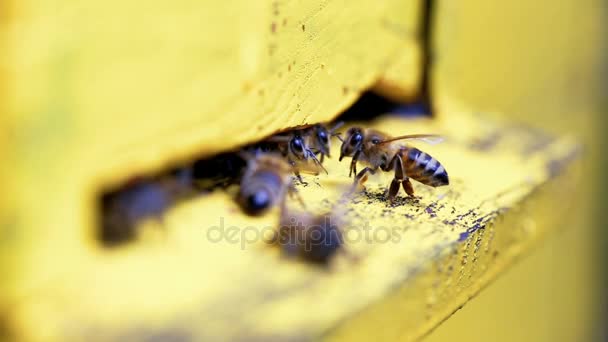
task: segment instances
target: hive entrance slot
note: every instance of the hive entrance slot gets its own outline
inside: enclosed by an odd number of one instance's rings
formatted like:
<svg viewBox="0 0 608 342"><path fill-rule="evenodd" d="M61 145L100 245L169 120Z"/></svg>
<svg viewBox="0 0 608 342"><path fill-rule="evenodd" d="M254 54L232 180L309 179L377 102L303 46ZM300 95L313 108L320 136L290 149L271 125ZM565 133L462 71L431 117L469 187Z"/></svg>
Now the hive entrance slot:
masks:
<svg viewBox="0 0 608 342"><path fill-rule="evenodd" d="M122 245L135 239L138 234L138 228L145 220L156 220L162 225L163 214L170 208L180 202L209 192L218 188L224 188L238 183L241 172L246 163L234 150L207 158L195 158L190 162L170 167L153 174L133 175L118 187L105 190L99 198L99 222L97 235L102 245L109 247ZM387 113L403 116L411 116L428 115L427 107L423 103L397 104L372 93L365 93L335 121L367 121ZM251 145L260 144L255 142Z"/></svg>

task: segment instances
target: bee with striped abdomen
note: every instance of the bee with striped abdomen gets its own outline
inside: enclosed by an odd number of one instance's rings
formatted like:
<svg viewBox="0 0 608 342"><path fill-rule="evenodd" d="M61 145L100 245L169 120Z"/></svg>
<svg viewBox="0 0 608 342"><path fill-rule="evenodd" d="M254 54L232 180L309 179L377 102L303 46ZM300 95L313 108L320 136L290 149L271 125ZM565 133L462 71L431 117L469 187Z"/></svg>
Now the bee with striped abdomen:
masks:
<svg viewBox="0 0 608 342"><path fill-rule="evenodd" d="M409 178L411 178L423 184L434 187L449 185L448 175L441 163L426 153L414 147L399 143L396 141L416 139L433 143L441 139L438 135L418 134L393 137L375 130L353 127L348 130L341 146L340 162L344 157L352 157L350 168L349 177L354 173L355 177L354 186L366 181L368 173L373 174L379 169L386 172L394 172L394 178L391 183L388 192L388 199L392 202L397 194L401 185L406 193L410 196L414 197L414 190ZM356 165L358 161L367 165L361 172L357 173Z"/></svg>

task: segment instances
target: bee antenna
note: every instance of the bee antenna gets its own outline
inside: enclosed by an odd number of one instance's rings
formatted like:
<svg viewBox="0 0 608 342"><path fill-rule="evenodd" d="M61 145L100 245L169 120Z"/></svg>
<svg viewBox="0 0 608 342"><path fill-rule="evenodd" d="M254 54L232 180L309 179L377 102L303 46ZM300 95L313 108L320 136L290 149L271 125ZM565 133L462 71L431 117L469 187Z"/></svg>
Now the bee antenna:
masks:
<svg viewBox="0 0 608 342"><path fill-rule="evenodd" d="M308 154L317 164L318 165L326 172L324 173L328 174L328 171L326 169L310 149L307 149Z"/></svg>
<svg viewBox="0 0 608 342"><path fill-rule="evenodd" d="M338 129L342 127L345 123L344 121L340 121L338 122L330 129L330 133L333 135L334 132Z"/></svg>
<svg viewBox="0 0 608 342"><path fill-rule="evenodd" d="M344 142L344 139L342 138L340 133L335 133L331 135L337 138L342 142Z"/></svg>

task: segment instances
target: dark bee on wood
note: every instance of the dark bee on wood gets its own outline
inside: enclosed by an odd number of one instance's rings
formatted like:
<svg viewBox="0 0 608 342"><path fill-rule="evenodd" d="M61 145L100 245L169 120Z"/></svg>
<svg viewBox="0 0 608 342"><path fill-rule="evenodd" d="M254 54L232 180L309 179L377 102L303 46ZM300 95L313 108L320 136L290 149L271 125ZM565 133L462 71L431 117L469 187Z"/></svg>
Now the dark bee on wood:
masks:
<svg viewBox="0 0 608 342"><path fill-rule="evenodd" d="M424 134L407 135L395 137L370 129L362 129L354 126L348 130L341 146L340 162L344 157L352 157L349 176L355 174L354 186L367 181L367 174L374 174L379 169L386 172L394 172L394 178L390 185L387 197L392 202L397 194L401 185L406 193L410 196L414 197L414 190L410 178L428 186L437 187L450 184L447 172L441 163L426 153L414 147L399 143L396 141L416 139L434 143L441 140L440 136ZM358 161L368 166L358 173L356 167Z"/></svg>
<svg viewBox="0 0 608 342"><path fill-rule="evenodd" d="M301 183L305 184L300 174L300 169L310 168L310 164L313 163L317 169L327 172L320 162L311 148L307 144L307 140L306 130L299 129L295 129L289 132L280 134L273 136L266 140L266 143L273 143L277 144L277 148L293 168L294 173L300 182Z"/></svg>
<svg viewBox="0 0 608 342"><path fill-rule="evenodd" d="M293 168L280 154L268 152L257 152L253 155L242 153L248 162L240 183L240 189L237 200L245 212L251 215L262 215L271 208L277 205L284 205L285 195L290 191L294 191L292 174Z"/></svg>
<svg viewBox="0 0 608 342"><path fill-rule="evenodd" d="M179 200L191 196L194 192L192 188L192 168L184 167L172 169L166 174L148 178L134 178L125 183L120 191L103 194L101 202L101 229L99 239L107 246L114 246L136 238L138 234L137 226L143 221L150 219L162 221L162 214Z"/></svg>
<svg viewBox="0 0 608 342"><path fill-rule="evenodd" d="M331 137L339 137L339 134L334 132L341 127L345 123L339 122L330 129L324 124L317 124L310 127L306 130L306 142L308 147L312 150L315 155L320 155L319 159L321 163L324 161L324 157L326 156L330 157L331 141Z"/></svg>
<svg viewBox="0 0 608 342"><path fill-rule="evenodd" d="M288 132L277 134L267 139L260 146L263 150L272 151L272 144L275 144L276 148L288 161L294 168L294 172L299 181L304 184L299 172L300 169L311 169L310 164L314 164L317 172L321 170L327 173L327 170L322 166L325 156L330 156L330 149L331 137L340 135L334 132L344 123L340 122L330 129L324 124L317 124L310 126L299 126Z"/></svg>
<svg viewBox="0 0 608 342"><path fill-rule="evenodd" d="M192 165L192 172L193 184L197 189L209 191L219 188L226 188L233 184L238 184L241 174L245 168L247 162L240 156L236 153L232 152L226 152L210 158L196 160Z"/></svg>
<svg viewBox="0 0 608 342"><path fill-rule="evenodd" d="M272 243L279 245L287 256L296 257L308 262L319 264L327 264L332 257L341 250L343 243L343 237L339 228L336 224L336 218L330 214L316 216L308 213L289 214L285 210L281 216L280 227L273 238Z"/></svg>

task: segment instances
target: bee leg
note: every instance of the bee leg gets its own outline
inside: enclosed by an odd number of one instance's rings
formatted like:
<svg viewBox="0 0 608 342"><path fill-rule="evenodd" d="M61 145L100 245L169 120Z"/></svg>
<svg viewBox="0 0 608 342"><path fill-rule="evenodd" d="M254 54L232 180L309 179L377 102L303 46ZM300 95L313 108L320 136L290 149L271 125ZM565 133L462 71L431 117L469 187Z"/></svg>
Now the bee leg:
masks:
<svg viewBox="0 0 608 342"><path fill-rule="evenodd" d="M308 182L303 181L303 180L299 172L298 171L294 171L294 173L300 184L304 185L302 186L307 186L308 184Z"/></svg>
<svg viewBox="0 0 608 342"><path fill-rule="evenodd" d="M362 185L368 180L368 175L365 175L360 181L359 183Z"/></svg>
<svg viewBox="0 0 608 342"><path fill-rule="evenodd" d="M401 181L395 178L391 181L391 182L387 196L387 198L392 204L394 201L394 199L398 193Z"/></svg>
<svg viewBox="0 0 608 342"><path fill-rule="evenodd" d="M312 153L314 157L318 159L321 164L323 161L324 154L319 150L313 148L313 149L310 150Z"/></svg>
<svg viewBox="0 0 608 342"><path fill-rule="evenodd" d="M288 192L289 196L296 199L304 209L306 206L300 194L296 188L293 185L288 188ZM282 212L284 212L286 213L287 211L285 207L285 201L283 201L282 206Z"/></svg>
<svg viewBox="0 0 608 342"><path fill-rule="evenodd" d="M290 159L288 159L288 163L292 166L294 174L299 182L303 185L307 187L308 183L303 181L303 180L298 169L296 167L296 162Z"/></svg>
<svg viewBox="0 0 608 342"><path fill-rule="evenodd" d="M393 203L395 198L398 193L400 184L404 184L405 180L406 181L410 182L404 174L402 160L398 153L392 159L388 165L394 169L394 177L390 185L388 194L387 198L391 204Z"/></svg>
<svg viewBox="0 0 608 342"><path fill-rule="evenodd" d="M308 150L308 156L312 159L313 159L316 164L323 170L328 174L328 171L323 167L322 162L318 160L314 153L312 151Z"/></svg>
<svg viewBox="0 0 608 342"><path fill-rule="evenodd" d="M408 195L409 196L413 198L415 197L414 195L414 191L413 186L409 178L407 177L402 181L402 185L404 190Z"/></svg>
<svg viewBox="0 0 608 342"><path fill-rule="evenodd" d="M322 163L324 162L324 158L325 154L323 153L321 153L320 160L321 164Z"/></svg>
<svg viewBox="0 0 608 342"><path fill-rule="evenodd" d="M353 156L351 162L350 168L349 177L350 178L352 174L357 174L356 164L359 156L360 155L360 151L357 151Z"/></svg>
<svg viewBox="0 0 608 342"><path fill-rule="evenodd" d="M369 173L373 175L377 170L377 168L374 168L366 167L358 173L355 178L353 185L353 191L359 184L363 184L367 179Z"/></svg>

